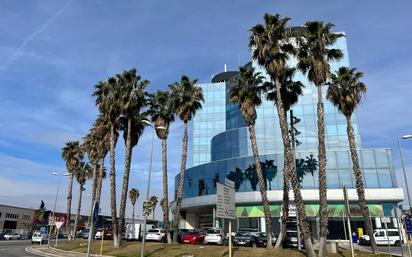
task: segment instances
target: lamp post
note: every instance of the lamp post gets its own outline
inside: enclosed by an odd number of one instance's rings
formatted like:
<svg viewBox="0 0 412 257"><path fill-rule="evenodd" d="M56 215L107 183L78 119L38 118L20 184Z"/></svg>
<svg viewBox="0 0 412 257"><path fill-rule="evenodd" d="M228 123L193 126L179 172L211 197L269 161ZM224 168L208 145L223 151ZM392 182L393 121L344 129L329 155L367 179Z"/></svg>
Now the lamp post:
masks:
<svg viewBox="0 0 412 257"><path fill-rule="evenodd" d="M161 126L156 127L151 124L150 121L146 120L142 120L142 122L153 129L152 133L151 148L149 164L148 184L147 187L146 200L148 201L150 197L150 191L151 177L152 167L154 139L155 130L157 129L166 130L166 128ZM141 256L142 257L144 257L145 239L146 235L147 215L144 215L143 235L142 236Z"/></svg>
<svg viewBox="0 0 412 257"><path fill-rule="evenodd" d="M402 139L407 140L405 139L410 139L412 138L412 134L407 134L402 136L397 140L400 157L405 183L407 194L408 202L410 211L412 214L412 207L411 200L410 196L408 183L406 173L404 164L402 151L400 141Z"/></svg>
<svg viewBox="0 0 412 257"><path fill-rule="evenodd" d="M53 176L57 176L59 177L57 190L55 198L54 207L52 215L52 223L54 222L55 218L55 214L57 202L59 191L61 179L62 176L68 176L69 174L70 173L61 174L63 175L56 173L58 172L53 172L51 173ZM49 223L49 232L48 243L48 247L50 246L51 232L52 228L52 224ZM58 236L57 234L56 236ZM50 222L50 219L49 220Z"/></svg>

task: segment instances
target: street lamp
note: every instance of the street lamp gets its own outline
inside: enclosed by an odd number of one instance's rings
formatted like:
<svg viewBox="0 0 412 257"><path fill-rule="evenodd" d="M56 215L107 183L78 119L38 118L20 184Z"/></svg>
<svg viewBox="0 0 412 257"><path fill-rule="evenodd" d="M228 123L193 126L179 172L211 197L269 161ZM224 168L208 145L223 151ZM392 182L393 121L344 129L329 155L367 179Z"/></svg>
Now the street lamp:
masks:
<svg viewBox="0 0 412 257"><path fill-rule="evenodd" d="M54 176L58 176L59 177L57 190L55 198L54 207L52 215L52 221L53 223L55 219L55 215L57 202L59 191L61 179L62 176L67 176L71 173L66 173L61 175L56 172L55 172L50 173ZM51 232L52 228L52 224L49 223L49 234L48 243L48 247L50 246ZM50 219L49 220L50 222Z"/></svg>
<svg viewBox="0 0 412 257"><path fill-rule="evenodd" d="M400 142L402 138L403 139L406 140L412 138L412 134L407 134L402 136L397 140L400 157L405 183L407 194L408 202L410 211L412 214L412 208L410 195L409 191L409 187L408 185L406 173L404 164L402 151Z"/></svg>
<svg viewBox="0 0 412 257"><path fill-rule="evenodd" d="M150 189L151 179L152 164L153 156L154 136L155 132L156 129L165 130L166 130L166 128L161 126L153 126L150 122L150 121L144 119L142 122L153 129L152 134L151 151L150 155L149 168L148 182L147 189L146 200L149 200ZM142 238L141 257L144 257L145 237L146 235L147 215L144 215L143 238L142 236Z"/></svg>

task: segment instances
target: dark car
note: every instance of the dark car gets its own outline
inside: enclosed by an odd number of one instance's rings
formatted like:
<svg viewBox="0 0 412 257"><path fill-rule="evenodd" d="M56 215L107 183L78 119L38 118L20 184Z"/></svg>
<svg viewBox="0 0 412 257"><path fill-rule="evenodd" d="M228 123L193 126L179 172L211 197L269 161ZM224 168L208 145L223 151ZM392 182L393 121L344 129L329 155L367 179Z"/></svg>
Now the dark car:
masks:
<svg viewBox="0 0 412 257"><path fill-rule="evenodd" d="M255 243L255 238L250 232L246 231L237 231L235 235L233 241L233 245L238 246L253 246Z"/></svg>
<svg viewBox="0 0 412 257"><path fill-rule="evenodd" d="M285 236L284 242L283 243L285 247L297 247L298 245L298 234L296 230L287 230Z"/></svg>
<svg viewBox="0 0 412 257"><path fill-rule="evenodd" d="M85 229L81 232L80 237L84 239L88 239L89 235L89 229Z"/></svg>
<svg viewBox="0 0 412 257"><path fill-rule="evenodd" d="M267 236L266 232L260 232L257 234L256 241L256 245L259 247L266 247L267 243ZM273 246L276 242L276 238L274 234L272 232L272 244Z"/></svg>

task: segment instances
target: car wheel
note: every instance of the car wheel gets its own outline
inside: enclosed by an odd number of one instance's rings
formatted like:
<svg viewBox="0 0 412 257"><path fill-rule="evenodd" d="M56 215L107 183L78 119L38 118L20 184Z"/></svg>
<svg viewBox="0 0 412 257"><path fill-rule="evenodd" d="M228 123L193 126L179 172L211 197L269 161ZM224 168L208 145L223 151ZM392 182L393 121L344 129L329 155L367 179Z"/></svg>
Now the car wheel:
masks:
<svg viewBox="0 0 412 257"><path fill-rule="evenodd" d="M394 242L396 243L394 245L398 247L401 246L401 242L399 240Z"/></svg>

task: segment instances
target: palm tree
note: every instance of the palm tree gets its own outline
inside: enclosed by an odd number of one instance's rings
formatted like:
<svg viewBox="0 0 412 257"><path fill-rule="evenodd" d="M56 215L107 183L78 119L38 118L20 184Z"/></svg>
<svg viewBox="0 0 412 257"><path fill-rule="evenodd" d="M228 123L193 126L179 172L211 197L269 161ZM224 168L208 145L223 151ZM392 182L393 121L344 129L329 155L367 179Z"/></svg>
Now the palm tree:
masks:
<svg viewBox="0 0 412 257"><path fill-rule="evenodd" d="M324 109L322 87L330 76L330 66L328 62L341 59L343 55L342 51L331 47L344 35L330 32L335 25L318 21L311 21L304 24L303 36L299 38L298 62L297 67L308 77L309 81L313 82L317 88L318 101L317 105L318 133L318 147L319 175L320 221L320 237L319 256L322 257L326 256L326 246L328 231L328 219L327 196L326 163L325 131L324 124Z"/></svg>
<svg viewBox="0 0 412 257"><path fill-rule="evenodd" d="M282 76L287 70L287 62L290 56L295 53L295 49L291 43L291 36L293 36L293 30L286 28L289 18L283 18L278 14L275 15L265 14L264 19L265 23L256 25L250 29L251 34L249 40L249 46L252 51L252 55L253 59L257 60L258 64L265 68L270 77L272 85L276 92L276 104L281 131L284 150L284 172L287 179L283 186L288 188L284 192L284 198L289 193L287 180L290 179L294 194L294 200L297 208L299 223L308 257L314 257L315 253L312 245L309 227L307 220L299 183L295 171L295 164L293 154L290 143L289 128L282 96L281 87ZM275 247L280 247L285 234L285 226L283 226ZM288 206L284 204L282 210L284 214L288 213ZM288 202L288 199L284 199L284 203Z"/></svg>
<svg viewBox="0 0 412 257"><path fill-rule="evenodd" d="M202 88L196 85L198 79L190 80L188 76L183 75L179 81L169 86L172 93L172 99L174 100L175 112L184 123L184 131L182 149L182 153L180 173L178 188L176 195L176 205L173 222L173 243L177 243L178 235L178 226L180 218L180 212L186 167L187 156L188 136L188 122L195 116L196 112L202 108L202 103L204 100Z"/></svg>
<svg viewBox="0 0 412 257"><path fill-rule="evenodd" d="M230 101L238 104L243 117L248 126L255 163L255 170L254 174L256 174L259 185L260 193L261 195L265 219L267 235L267 247L272 249L272 220L270 212L269 203L266 192L265 181L259 159L259 155L254 127L257 116L256 109L261 103L260 95L262 90L261 84L264 77L259 72L255 72L254 67L248 66L250 67L240 67L239 72L240 70L239 78L235 79L230 91Z"/></svg>
<svg viewBox="0 0 412 257"><path fill-rule="evenodd" d="M69 230L68 236L68 240L72 239L70 220L71 212L72 193L73 181L73 177L76 167L80 161L83 157L83 153L81 150L79 141L68 141L62 149L62 158L65 160L67 172L69 173L68 187L67 202L67 214L69 218L66 221L66 230Z"/></svg>
<svg viewBox="0 0 412 257"><path fill-rule="evenodd" d="M131 188L129 192L129 196L131 203L133 207L132 214L132 223L135 224L135 206L136 202L139 197L139 190L135 188Z"/></svg>
<svg viewBox="0 0 412 257"><path fill-rule="evenodd" d="M109 138L110 145L109 149L110 153L110 181L111 203L111 211L113 239L114 247L117 248L120 246L120 240L118 237L118 226L116 198L116 183L115 160L115 148L117 140L118 120L121 111L119 102L120 96L118 81L114 77L110 77L107 82L100 82L95 86L95 90L92 96L96 96L96 104L100 112L106 121L109 126L110 135Z"/></svg>
<svg viewBox="0 0 412 257"><path fill-rule="evenodd" d="M77 210L74 227L74 231L73 234L75 239L77 234L77 229L78 219L80 215L82 198L82 194L84 190L85 190L84 185L87 179L90 179L92 176L92 172L89 163L81 161L75 171L74 175L79 185L79 196Z"/></svg>
<svg viewBox="0 0 412 257"><path fill-rule="evenodd" d="M119 210L118 229L118 239L120 245L122 231L124 226L125 214L130 172L132 152L133 147L137 144L139 139L143 132L145 126L142 120L147 118L141 113L141 109L146 105L145 89L150 82L146 80L142 80L141 76L137 74L136 69L130 69L132 70L122 72L121 74L116 75L118 86L119 84L119 104L121 112L119 119L120 129L124 131L123 135L125 143L125 169L123 179Z"/></svg>
<svg viewBox="0 0 412 257"><path fill-rule="evenodd" d="M149 97L149 108L148 112L151 117L151 119L155 126L155 128L164 128L162 129L156 129L156 133L158 137L162 143L162 162L163 184L163 199L162 199L165 203L169 203L168 196L168 185L167 162L167 140L169 133L169 129L170 125L174 120L174 115L175 109L174 102L169 91L158 91ZM169 244L172 243L169 230L169 213L168 204L165 204L162 208L163 214L163 218L164 228L166 232L167 236L167 241Z"/></svg>
<svg viewBox="0 0 412 257"><path fill-rule="evenodd" d="M158 203L158 197L153 195L153 196L150 197L150 200L152 204L151 209L152 207L152 220L154 220L155 210Z"/></svg>
<svg viewBox="0 0 412 257"><path fill-rule="evenodd" d="M347 125L347 133L353 166L353 170L355 178L359 204L364 220L367 234L371 237L371 244L373 252L377 252L377 248L375 240L373 236L373 230L372 225L370 222L369 212L365 197L364 186L357 153L356 148L355 136L351 121L352 115L360 103L364 94L367 92L367 86L359 80L363 77L363 73L356 71L356 68L340 67L336 73L331 75L331 81L328 83L329 87L327 91L327 98L332 104L336 106L341 113L346 117Z"/></svg>

